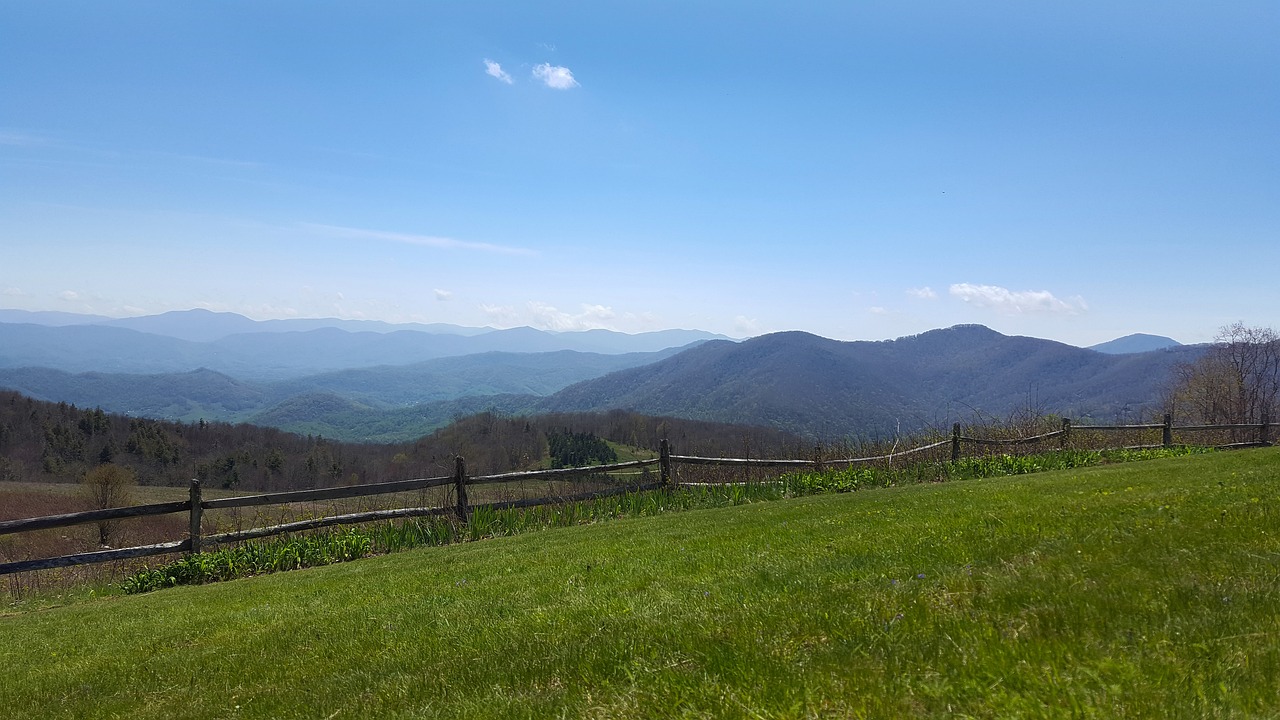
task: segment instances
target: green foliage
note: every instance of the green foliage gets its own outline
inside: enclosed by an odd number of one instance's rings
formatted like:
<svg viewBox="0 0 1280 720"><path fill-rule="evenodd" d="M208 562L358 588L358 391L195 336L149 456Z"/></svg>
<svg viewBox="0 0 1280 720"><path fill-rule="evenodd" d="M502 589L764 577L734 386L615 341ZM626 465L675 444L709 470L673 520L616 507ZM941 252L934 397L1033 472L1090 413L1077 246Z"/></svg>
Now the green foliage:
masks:
<svg viewBox="0 0 1280 720"><path fill-rule="evenodd" d="M590 432L574 432L570 430L561 430L548 433L548 445L553 468L564 468L579 467L614 462L618 459L616 451L606 442Z"/></svg>
<svg viewBox="0 0 1280 720"><path fill-rule="evenodd" d="M194 585L347 561L368 555L373 547L368 534L354 529L295 537L279 538L264 542L252 542L211 552L194 554L156 568L140 571L127 578L121 586L125 593L133 594L180 585Z"/></svg>
<svg viewBox="0 0 1280 720"><path fill-rule="evenodd" d="M126 451L141 458L153 460L163 465L175 465L181 460L180 443L159 423L136 420L131 422L130 433L125 446Z"/></svg>

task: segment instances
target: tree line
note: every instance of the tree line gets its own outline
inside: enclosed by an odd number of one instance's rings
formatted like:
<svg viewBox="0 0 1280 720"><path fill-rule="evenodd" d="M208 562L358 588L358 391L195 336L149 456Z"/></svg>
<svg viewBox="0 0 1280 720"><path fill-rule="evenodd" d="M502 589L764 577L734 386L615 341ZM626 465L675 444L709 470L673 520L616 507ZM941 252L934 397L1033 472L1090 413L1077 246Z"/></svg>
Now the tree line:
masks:
<svg viewBox="0 0 1280 720"><path fill-rule="evenodd" d="M739 453L744 446L756 448L756 454L794 452L805 445L800 438L781 431L719 423L647 416L625 411L510 417L488 412L465 417L412 443L364 444L338 442L320 436L295 434L268 427L203 421L187 423L131 417L68 404L39 401L12 391L0 390L0 481L80 483L90 471L100 466L117 466L128 470L139 485L185 486L194 477L207 487L253 491L301 489L451 475L456 455L465 457L472 474L483 474L551 467L556 460L567 462L576 450L599 460L607 455L608 442L656 453L661 439L667 436L683 453ZM567 432L579 438L566 444L562 436Z"/></svg>
<svg viewBox="0 0 1280 720"><path fill-rule="evenodd" d="M1166 412L1184 422L1198 422L1206 424L1256 424L1280 421L1280 335L1271 327L1250 327L1238 322L1220 328L1211 347L1197 361L1177 366L1165 400Z"/></svg>

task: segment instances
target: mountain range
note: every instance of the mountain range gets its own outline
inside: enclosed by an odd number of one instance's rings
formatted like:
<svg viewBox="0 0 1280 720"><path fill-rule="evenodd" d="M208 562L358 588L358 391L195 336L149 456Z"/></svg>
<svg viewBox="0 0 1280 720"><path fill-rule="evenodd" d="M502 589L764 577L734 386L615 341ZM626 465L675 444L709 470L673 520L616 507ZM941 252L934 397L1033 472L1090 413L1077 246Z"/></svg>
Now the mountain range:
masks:
<svg viewBox="0 0 1280 720"><path fill-rule="evenodd" d="M465 415L485 410L516 414L627 409L657 415L773 427L824 440L857 437L876 438L969 420L1003 419L1017 412L1054 412L1080 420L1121 421L1152 417L1175 364L1194 360L1204 348L1136 335L1091 350L1035 338L1006 336L982 326L965 325L889 341L840 342L801 332L776 333L738 342L693 330L629 335L604 331L552 333L526 328L500 330L442 325L398 326L358 321L295 320L258 322L237 315L196 310L127 320L0 311L0 331L0 385L42 399L156 418L250 422L353 441L401 441L420 436ZM1155 341L1159 349L1139 350Z"/></svg>
<svg viewBox="0 0 1280 720"><path fill-rule="evenodd" d="M193 310L120 320L83 316L78 324L67 313L47 314L9 310L0 315L0 319L25 319L21 322L0 321L0 368L44 367L72 373L97 372L142 374L181 373L203 367L243 380L274 381L345 369L415 363L438 358L462 356L495 351L526 353L570 351L605 354L655 352L724 336L699 331L675 330L630 334L601 330L556 333L525 327L501 330L443 325L392 325L362 321L318 320L254 321L236 314Z"/></svg>
<svg viewBox="0 0 1280 720"><path fill-rule="evenodd" d="M700 419L733 417L736 422L765 425L827 440L855 435L875 438L932 427L945 430L953 421L1002 420L1017 412L1056 413L1083 421L1120 421L1148 418L1160 410L1160 398L1175 365L1194 360L1204 349L1198 346L1181 346L1148 352L1114 355L1030 337L1006 336L979 325L964 325L888 341L840 342L801 332L775 333L736 343L717 341L705 343L664 360L575 384L539 402L538 408L549 411L598 411L622 407L645 413Z"/></svg>

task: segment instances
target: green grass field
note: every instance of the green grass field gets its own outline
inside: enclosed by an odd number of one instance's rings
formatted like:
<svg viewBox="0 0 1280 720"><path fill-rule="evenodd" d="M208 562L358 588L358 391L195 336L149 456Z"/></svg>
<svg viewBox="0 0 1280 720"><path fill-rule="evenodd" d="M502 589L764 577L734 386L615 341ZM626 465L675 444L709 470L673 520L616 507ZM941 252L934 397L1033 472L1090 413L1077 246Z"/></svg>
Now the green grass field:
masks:
<svg viewBox="0 0 1280 720"><path fill-rule="evenodd" d="M22 605L0 617L0 706L9 717L258 718L469 717L1274 717L1280 715L1280 451L1268 448L1010 477L871 490L669 514L418 550L303 571L138 595L79 600L60 606Z"/></svg>

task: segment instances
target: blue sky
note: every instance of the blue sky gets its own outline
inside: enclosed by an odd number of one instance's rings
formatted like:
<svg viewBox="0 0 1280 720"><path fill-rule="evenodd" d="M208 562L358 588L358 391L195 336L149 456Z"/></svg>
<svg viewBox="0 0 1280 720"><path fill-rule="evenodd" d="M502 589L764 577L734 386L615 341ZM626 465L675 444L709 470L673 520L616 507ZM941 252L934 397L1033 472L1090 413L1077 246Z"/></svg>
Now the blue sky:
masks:
<svg viewBox="0 0 1280 720"><path fill-rule="evenodd" d="M1229 322L1276 326L1280 285L1280 4L1267 2L1006 2L672 3L0 2L0 307L134 315L203 306L257 317L342 317L568 330L601 327L631 332L686 326L743 337L795 328L838 339L882 339L965 322L1083 345L1141 331L1199 343Z"/></svg>

